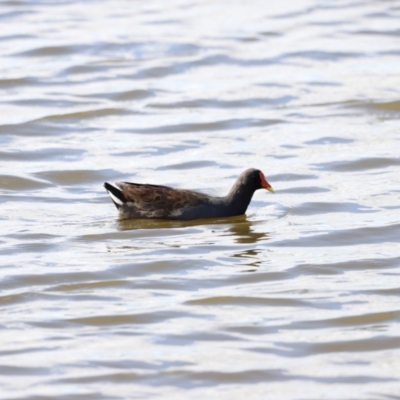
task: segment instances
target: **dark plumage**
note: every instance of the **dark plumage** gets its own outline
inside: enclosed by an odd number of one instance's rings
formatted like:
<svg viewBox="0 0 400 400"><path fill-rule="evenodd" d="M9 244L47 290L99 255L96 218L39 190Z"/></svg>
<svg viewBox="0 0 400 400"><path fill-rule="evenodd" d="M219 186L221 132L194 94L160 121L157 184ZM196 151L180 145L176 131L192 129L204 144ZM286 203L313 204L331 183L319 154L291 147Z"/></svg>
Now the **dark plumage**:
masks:
<svg viewBox="0 0 400 400"><path fill-rule="evenodd" d="M106 182L104 186L118 210L121 219L155 219L188 220L203 218L219 218L240 215L245 213L255 191L262 188L273 192L271 185L267 182L262 172L255 169L247 169L237 179L229 193L223 197L216 197L189 190L177 189L164 186L123 182L117 182L115 187Z"/></svg>

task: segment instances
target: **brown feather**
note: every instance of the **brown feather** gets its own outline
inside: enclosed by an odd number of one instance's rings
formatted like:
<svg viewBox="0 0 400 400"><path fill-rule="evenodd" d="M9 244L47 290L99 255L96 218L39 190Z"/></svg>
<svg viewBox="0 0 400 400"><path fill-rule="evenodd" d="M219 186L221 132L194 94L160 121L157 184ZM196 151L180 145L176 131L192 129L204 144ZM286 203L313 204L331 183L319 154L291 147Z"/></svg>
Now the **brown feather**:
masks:
<svg viewBox="0 0 400 400"><path fill-rule="evenodd" d="M122 191L126 199L129 206L129 217L142 216L140 217L165 218L175 211L185 207L193 207L200 204L205 201L209 200L209 196L204 194L182 189L176 189L165 186L157 185L129 183L130 182L117 182L116 184Z"/></svg>

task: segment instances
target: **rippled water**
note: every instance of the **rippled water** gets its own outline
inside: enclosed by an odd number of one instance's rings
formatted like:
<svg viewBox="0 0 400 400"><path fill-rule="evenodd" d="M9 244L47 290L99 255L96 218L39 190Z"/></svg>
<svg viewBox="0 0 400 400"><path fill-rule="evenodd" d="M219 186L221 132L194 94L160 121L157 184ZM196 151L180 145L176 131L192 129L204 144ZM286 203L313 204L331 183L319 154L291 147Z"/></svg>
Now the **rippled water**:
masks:
<svg viewBox="0 0 400 400"><path fill-rule="evenodd" d="M99 1L93 2L4 1L0 5L1 34L0 124L1 258L0 398L8 399L189 399L400 399L400 185L400 7L398 1L196 2L178 1ZM245 217L187 222L147 221L118 221L115 209L102 186L104 181L127 180L196 189L215 195L225 195L239 173L249 167L262 169L277 193L257 192Z"/></svg>

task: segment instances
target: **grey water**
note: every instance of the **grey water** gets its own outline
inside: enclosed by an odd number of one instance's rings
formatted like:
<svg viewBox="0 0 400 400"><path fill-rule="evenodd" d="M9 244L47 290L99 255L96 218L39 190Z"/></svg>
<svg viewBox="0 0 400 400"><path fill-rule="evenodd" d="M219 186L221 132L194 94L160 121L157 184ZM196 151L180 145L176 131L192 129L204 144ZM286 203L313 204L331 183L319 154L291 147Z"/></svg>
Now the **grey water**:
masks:
<svg viewBox="0 0 400 400"><path fill-rule="evenodd" d="M5 399L273 399L400 399L400 7L397 1L289 1L213 2L176 0L136 2L99 0L80 2L67 0L58 2L5 1L0 4L0 256L0 398ZM276 192L257 191L246 215L227 219L184 222L153 221L121 221L102 184L119 180L167 185L218 195L226 194L238 175L249 166L262 170Z"/></svg>

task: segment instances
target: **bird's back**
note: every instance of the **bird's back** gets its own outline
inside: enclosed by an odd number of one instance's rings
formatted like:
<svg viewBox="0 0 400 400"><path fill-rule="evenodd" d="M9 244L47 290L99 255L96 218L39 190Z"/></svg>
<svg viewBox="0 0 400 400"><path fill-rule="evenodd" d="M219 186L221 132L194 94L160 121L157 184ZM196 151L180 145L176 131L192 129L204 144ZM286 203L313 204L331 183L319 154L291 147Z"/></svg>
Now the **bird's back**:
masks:
<svg viewBox="0 0 400 400"><path fill-rule="evenodd" d="M190 190L178 189L171 188L166 186L125 182L119 182L115 184L120 188L126 202L119 208L121 217L126 218L162 218L173 219L187 209L201 205L210 201L210 196Z"/></svg>

